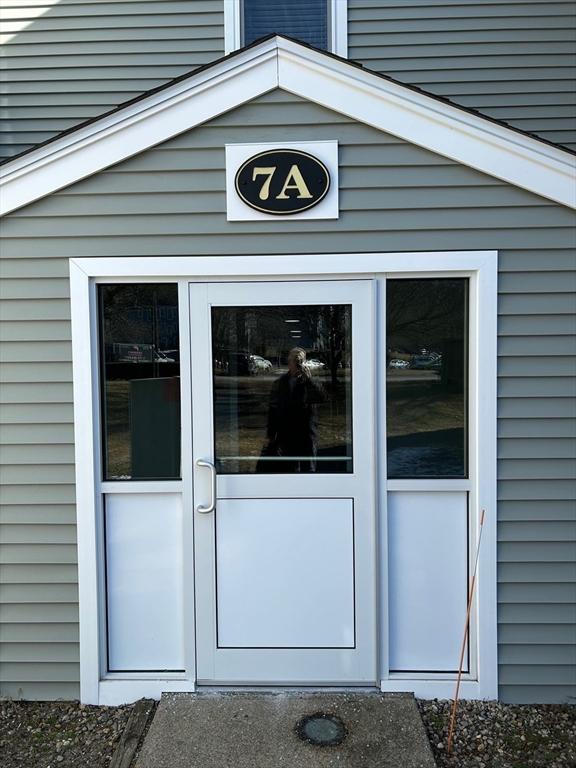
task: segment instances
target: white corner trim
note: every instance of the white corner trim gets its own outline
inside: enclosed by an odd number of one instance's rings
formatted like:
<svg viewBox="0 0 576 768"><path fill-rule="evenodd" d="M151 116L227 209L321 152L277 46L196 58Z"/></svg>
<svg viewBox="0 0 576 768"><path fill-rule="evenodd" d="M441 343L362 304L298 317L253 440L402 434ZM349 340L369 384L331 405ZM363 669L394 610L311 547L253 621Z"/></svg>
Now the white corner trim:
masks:
<svg viewBox="0 0 576 768"><path fill-rule="evenodd" d="M241 47L241 0L224 0L224 44L225 56Z"/></svg>
<svg viewBox="0 0 576 768"><path fill-rule="evenodd" d="M331 0L329 24L330 26L330 48L331 52L343 58L347 58L348 54L348 0Z"/></svg>
<svg viewBox="0 0 576 768"><path fill-rule="evenodd" d="M0 171L1 213L8 213L137 154L278 87L484 173L569 207L576 208L576 158L567 152L337 59L281 37L276 37L243 51L202 71L9 162Z"/></svg>
<svg viewBox="0 0 576 768"><path fill-rule="evenodd" d="M95 469L96 455L95 447L96 423L94 417L97 396L94 390L92 332L94 313L91 309L90 282L89 277L79 264L70 260L70 285L73 364L74 429L78 557L79 617L80 676L80 696L84 703L99 704L98 673L100 662L100 641L99 612L96 608L99 599L98 576L98 545L96 509Z"/></svg>
<svg viewBox="0 0 576 768"><path fill-rule="evenodd" d="M470 303L470 322L476 329L475 337L470 345L470 356L475 356L471 367L478 372L471 387L470 399L474 398L474 411L470 413L470 429L478 436L470 452L470 473L479 480L470 495L471 526L475 526L475 540L478 540L481 512L486 510L478 564L477 591L473 607L477 626L479 699L498 699L497 594L497 383L498 259L487 261L483 269L478 270L474 301Z"/></svg>

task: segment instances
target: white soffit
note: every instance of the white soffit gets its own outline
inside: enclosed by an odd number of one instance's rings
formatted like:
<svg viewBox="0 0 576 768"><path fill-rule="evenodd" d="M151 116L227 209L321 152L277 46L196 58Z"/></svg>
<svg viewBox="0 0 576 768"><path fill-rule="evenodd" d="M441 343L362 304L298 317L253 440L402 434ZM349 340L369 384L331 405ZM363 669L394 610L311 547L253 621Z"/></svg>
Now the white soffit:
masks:
<svg viewBox="0 0 576 768"><path fill-rule="evenodd" d="M115 111L15 159L0 169L0 214L6 214L150 148L276 88L280 88L479 171L569 207L576 208L576 157L568 152L354 66L345 61L277 36L220 61L187 78Z"/></svg>

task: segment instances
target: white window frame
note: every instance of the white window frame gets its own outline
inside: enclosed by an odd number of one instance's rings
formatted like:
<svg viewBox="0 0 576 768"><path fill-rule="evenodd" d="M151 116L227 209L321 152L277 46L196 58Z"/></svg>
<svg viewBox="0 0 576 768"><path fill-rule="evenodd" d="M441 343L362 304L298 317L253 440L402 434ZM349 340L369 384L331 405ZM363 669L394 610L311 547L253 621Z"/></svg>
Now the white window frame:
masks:
<svg viewBox="0 0 576 768"><path fill-rule="evenodd" d="M347 58L348 52L348 0L327 0L328 4L328 33L329 51L343 58ZM242 0L224 0L224 38L226 55L242 47Z"/></svg>
<svg viewBox="0 0 576 768"><path fill-rule="evenodd" d="M186 639L185 674L129 673L104 674L103 575L101 521L101 501L105 492L182 492L184 509L192 510L192 476L191 391L188 284L195 281L274 280L433 277L468 277L470 282L469 413L469 480L379 480L379 529L381 552L386 550L386 503L388 490L468 490L470 496L472 544L476 535L479 510L486 510L472 625L471 653L479 662L462 678L461 695L466 698L497 699L496 492L496 364L497 318L497 251L456 251L444 252L372 253L250 256L150 257L137 258L70 258L70 268L78 544L81 701L93 704L121 704L144 696L158 698L163 691L194 691L195 681L193 593L194 572L191 551L184 558L184 623ZM101 482L96 284L109 281L120 282L178 282L181 361L182 480L178 481L125 481L113 483ZM455 674L389 674L386 657L380 657L380 688L384 691L409 691L426 698L449 698L453 696ZM386 441L385 408L385 362L380 361L378 401L378 450L383 467ZM381 595L381 632L387 636L387 602L385 594ZM192 541L192 519L185 516L183 540ZM384 330L383 301L379 301L379 336Z"/></svg>

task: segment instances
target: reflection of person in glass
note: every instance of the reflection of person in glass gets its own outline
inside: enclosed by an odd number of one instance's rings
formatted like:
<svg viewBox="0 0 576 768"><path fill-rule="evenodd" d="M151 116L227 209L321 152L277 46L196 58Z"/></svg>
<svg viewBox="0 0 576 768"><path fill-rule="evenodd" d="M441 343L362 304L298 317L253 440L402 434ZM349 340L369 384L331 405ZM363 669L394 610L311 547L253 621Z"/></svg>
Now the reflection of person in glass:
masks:
<svg viewBox="0 0 576 768"><path fill-rule="evenodd" d="M310 370L306 363L306 352L297 346L288 353L288 371L276 381L271 392L267 432L268 442L268 455L275 455L281 458L281 472L315 472L316 463L318 428L317 406L324 399L322 389L312 378Z"/></svg>

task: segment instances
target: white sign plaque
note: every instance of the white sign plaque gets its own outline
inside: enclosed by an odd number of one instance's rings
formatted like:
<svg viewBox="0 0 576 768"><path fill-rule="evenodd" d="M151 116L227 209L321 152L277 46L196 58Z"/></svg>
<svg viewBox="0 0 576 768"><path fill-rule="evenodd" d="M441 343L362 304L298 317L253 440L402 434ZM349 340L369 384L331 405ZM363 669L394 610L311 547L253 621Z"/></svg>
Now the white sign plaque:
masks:
<svg viewBox="0 0 576 768"><path fill-rule="evenodd" d="M226 144L226 189L227 221L295 219L337 219L339 214L338 201L338 143L334 140L329 141ZM319 179L310 175L316 168L324 168L327 177L321 185ZM316 202L313 198L319 185L321 198Z"/></svg>

